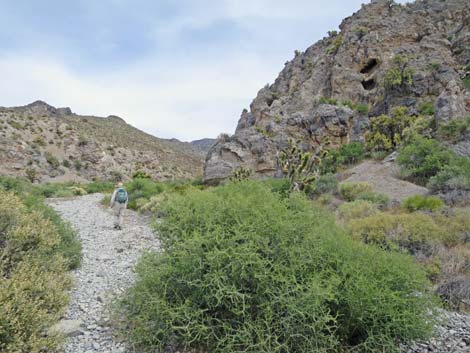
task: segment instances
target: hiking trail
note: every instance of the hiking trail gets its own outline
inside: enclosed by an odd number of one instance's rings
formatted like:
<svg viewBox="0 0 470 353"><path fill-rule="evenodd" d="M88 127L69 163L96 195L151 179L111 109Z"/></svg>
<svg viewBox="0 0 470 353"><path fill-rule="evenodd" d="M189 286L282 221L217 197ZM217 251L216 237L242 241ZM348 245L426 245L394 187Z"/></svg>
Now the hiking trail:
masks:
<svg viewBox="0 0 470 353"><path fill-rule="evenodd" d="M69 199L52 199L48 201L49 205L59 212L62 218L70 223L76 230L83 247L82 252L83 256L81 266L73 272L74 284L68 309L62 321L58 324L59 328L67 337L63 350L64 353L96 353L100 352L115 353L124 353L129 352L124 343L117 341L113 336L109 315L109 305L114 297L119 295L132 284L134 277L133 269L140 256L145 250L158 249L158 244L146 218L128 209L124 218L123 230L119 231L113 229L114 213L99 203L103 197L100 193Z"/></svg>

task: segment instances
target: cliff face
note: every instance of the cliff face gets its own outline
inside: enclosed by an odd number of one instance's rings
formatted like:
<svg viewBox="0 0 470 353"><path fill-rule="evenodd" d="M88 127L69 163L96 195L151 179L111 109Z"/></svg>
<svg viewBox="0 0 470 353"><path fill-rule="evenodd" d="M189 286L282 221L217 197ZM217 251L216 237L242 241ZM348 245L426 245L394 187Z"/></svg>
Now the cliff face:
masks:
<svg viewBox="0 0 470 353"><path fill-rule="evenodd" d="M0 108L0 174L16 176L25 176L38 181L58 181L104 179L121 176L125 178L130 177L137 171L142 171L157 179L193 178L202 175L204 153L189 144L174 140L159 139L133 127L117 116L110 116L106 118L76 115L68 108L56 108L40 101L25 106L9 108Z"/></svg>
<svg viewBox="0 0 470 353"><path fill-rule="evenodd" d="M327 139L334 145L363 140L370 117L389 113L394 106L407 106L409 114L418 114L423 104L432 104L435 108L435 116L438 122L464 116L470 111L470 93L466 77L470 77L470 13L468 9L468 0L428 0L400 6L392 1L375 0L341 22L339 33L332 33L303 52L296 52L295 58L287 63L273 84L262 88L247 110L243 111L234 135L221 137L208 153L204 170L204 179L208 182L216 182L231 175L234 170L242 166L253 170L257 176L271 176L277 173L277 153L287 142L289 138L301 141L304 149L312 150Z"/></svg>

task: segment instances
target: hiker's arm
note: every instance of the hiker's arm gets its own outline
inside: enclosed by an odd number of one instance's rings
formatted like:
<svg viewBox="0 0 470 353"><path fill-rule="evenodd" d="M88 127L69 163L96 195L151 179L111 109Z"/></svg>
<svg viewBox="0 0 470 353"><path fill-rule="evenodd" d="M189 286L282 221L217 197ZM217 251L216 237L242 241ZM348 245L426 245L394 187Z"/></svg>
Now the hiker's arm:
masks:
<svg viewBox="0 0 470 353"><path fill-rule="evenodd" d="M112 207L114 203L117 192L117 190L115 190L112 195L110 201L110 207Z"/></svg>

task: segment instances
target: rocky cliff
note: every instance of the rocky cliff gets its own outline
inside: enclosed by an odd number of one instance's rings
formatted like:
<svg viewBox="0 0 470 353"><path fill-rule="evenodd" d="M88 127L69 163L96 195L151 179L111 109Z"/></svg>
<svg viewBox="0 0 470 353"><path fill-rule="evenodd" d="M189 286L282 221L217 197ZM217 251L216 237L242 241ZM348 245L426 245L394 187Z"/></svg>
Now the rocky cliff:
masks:
<svg viewBox="0 0 470 353"><path fill-rule="evenodd" d="M68 108L56 108L40 101L21 107L6 108L0 107L0 174L19 176L26 176L32 180L43 181L57 181L104 179L120 177L130 177L137 171L144 172L157 179L193 178L202 174L204 153L190 144L174 140L159 139L133 127L117 116L110 116L106 118L76 115Z"/></svg>
<svg viewBox="0 0 470 353"><path fill-rule="evenodd" d="M469 114L470 108L470 17L468 0L425 0L405 5L400 5L388 0L375 0L344 20L340 26L340 32L333 31L327 36L303 52L296 52L293 60L287 62L274 83L261 89L248 110L243 111L234 135L221 137L210 150L206 158L203 178L208 182L216 182L229 176L239 167L251 169L258 177L275 175L278 171L277 154L290 138L301 140L304 150L313 150L327 139L334 145L355 141L363 141L370 117L389 113L394 106L406 106L409 114L419 114L423 107L432 106L437 123Z"/></svg>

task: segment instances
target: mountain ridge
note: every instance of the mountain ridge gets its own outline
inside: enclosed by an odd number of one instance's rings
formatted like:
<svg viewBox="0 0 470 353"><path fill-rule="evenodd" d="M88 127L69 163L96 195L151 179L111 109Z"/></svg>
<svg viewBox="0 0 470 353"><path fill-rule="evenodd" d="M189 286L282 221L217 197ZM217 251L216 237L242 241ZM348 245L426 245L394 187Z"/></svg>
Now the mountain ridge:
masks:
<svg viewBox="0 0 470 353"><path fill-rule="evenodd" d="M123 118L113 115L102 117L74 114L70 108L57 108L41 100L26 105L14 107L0 107L0 155L2 174L17 176L25 176L38 181L47 181L88 180L114 178L128 178L138 171L143 172L156 179L194 178L201 175L204 152L188 143L173 139L162 139L140 130L127 123Z"/></svg>

